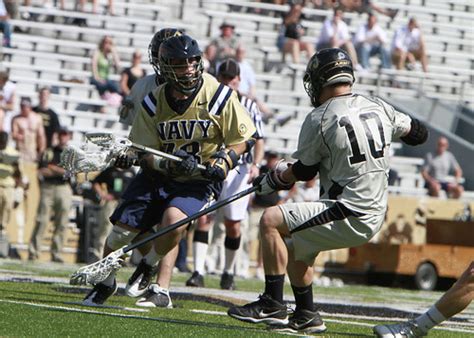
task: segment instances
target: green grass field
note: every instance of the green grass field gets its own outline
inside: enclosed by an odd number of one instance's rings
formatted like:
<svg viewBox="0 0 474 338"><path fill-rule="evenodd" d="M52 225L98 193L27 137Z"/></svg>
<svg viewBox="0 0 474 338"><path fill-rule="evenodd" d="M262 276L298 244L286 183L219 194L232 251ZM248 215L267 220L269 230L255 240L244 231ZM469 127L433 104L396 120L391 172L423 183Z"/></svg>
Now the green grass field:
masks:
<svg viewBox="0 0 474 338"><path fill-rule="evenodd" d="M17 337L97 337L101 336L128 337L154 336L165 337L262 337L278 335L267 330L265 325L251 325L233 319L224 314L231 303L246 303L250 292L255 293L255 298L263 288L263 282L256 280L237 280L239 291L223 292L216 290L219 282L218 277L212 276L205 277L207 289L200 289L197 294L183 287L187 275L178 273L174 276L172 291L174 309L147 309L139 308L134 305L135 299L124 296L114 296L107 303L108 307L86 307L79 304L84 295L85 289L68 285L66 278L77 266L22 263L0 260L0 336ZM425 308L440 296L440 292L423 292L363 286L346 286L342 287L314 287L316 299L320 298L325 307L330 307L331 300L338 304L350 304L378 305L400 303L406 303L416 307ZM372 315L358 316L321 311L328 330L322 337L372 337L372 326L377 323L390 321L390 319L376 318ZM430 337L474 337L473 311L472 307L466 310L470 320L469 324L452 323L438 330L432 330ZM122 269L119 275L119 281L125 281L132 269ZM46 280L46 276L60 278L55 280ZM289 287L286 298L292 300ZM446 331L445 327L458 331Z"/></svg>

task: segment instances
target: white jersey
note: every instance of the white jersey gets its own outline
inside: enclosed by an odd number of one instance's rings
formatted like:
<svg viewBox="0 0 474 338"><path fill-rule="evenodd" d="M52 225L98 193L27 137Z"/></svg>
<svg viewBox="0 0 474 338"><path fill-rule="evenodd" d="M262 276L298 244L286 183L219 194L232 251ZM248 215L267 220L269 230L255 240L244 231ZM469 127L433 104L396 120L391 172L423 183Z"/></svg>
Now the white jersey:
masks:
<svg viewBox="0 0 474 338"><path fill-rule="evenodd" d="M304 165L309 166L320 164L320 171L322 199L338 200L351 210L367 214L385 214L387 203L387 182L389 167L389 147L393 140L405 135L410 129L411 117L397 111L390 105L378 98L370 98L356 94L351 94L332 98L311 112L306 118L300 131L298 148L293 157L301 161Z"/></svg>
<svg viewBox="0 0 474 338"><path fill-rule="evenodd" d="M119 122L131 126L135 117L137 114L141 106L141 103L147 94L154 90L158 87L156 75L152 74L144 77L140 79L135 83L131 89L130 93L124 100L119 112L120 117Z"/></svg>

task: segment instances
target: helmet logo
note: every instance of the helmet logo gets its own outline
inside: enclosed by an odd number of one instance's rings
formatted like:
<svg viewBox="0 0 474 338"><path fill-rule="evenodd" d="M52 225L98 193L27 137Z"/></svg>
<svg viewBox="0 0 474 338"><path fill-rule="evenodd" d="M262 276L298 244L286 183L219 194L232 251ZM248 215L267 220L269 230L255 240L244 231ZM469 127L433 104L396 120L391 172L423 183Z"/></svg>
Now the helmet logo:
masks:
<svg viewBox="0 0 474 338"><path fill-rule="evenodd" d="M338 52L337 58L340 60L341 59L345 59L346 57L344 53L342 52Z"/></svg>

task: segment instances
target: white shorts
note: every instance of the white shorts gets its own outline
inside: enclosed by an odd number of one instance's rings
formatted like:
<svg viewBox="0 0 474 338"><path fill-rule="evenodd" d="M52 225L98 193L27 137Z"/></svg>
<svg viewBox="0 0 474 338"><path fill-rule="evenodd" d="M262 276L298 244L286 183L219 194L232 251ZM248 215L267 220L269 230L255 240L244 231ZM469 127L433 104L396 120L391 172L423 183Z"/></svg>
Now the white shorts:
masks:
<svg viewBox="0 0 474 338"><path fill-rule="evenodd" d="M247 183L249 176L249 172L248 165L238 165L236 168L230 171L226 179L223 183L223 188L219 200L223 200L251 187L251 184ZM227 205L223 208L225 220L240 221L245 219L248 214L247 208L250 200L250 194L249 194Z"/></svg>
<svg viewBox="0 0 474 338"><path fill-rule="evenodd" d="M350 216L341 220L330 221L326 223L310 227L300 231L294 232L291 237L296 260L300 260L312 266L317 255L321 251L352 247L361 245L369 241L380 229L384 220L384 215L369 215L367 214L359 217ZM334 205L335 201L319 201L318 202L290 203L278 206L283 214L284 220L290 232L307 221Z"/></svg>

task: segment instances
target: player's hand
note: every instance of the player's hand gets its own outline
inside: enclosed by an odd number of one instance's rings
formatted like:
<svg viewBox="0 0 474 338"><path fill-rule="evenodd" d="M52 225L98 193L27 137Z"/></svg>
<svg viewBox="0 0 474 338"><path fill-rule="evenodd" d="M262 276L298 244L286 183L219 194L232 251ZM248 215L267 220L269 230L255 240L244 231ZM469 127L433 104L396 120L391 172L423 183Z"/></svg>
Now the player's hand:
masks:
<svg viewBox="0 0 474 338"><path fill-rule="evenodd" d="M253 186L259 187L257 188L259 189L255 192L259 195L266 195L281 190L290 190L294 186L294 182L286 182L281 179L279 172L275 170L271 170L270 172L261 175L256 178L253 182Z"/></svg>
<svg viewBox="0 0 474 338"><path fill-rule="evenodd" d="M206 168L203 172L203 176L213 181L219 182L224 181L228 174L230 170L234 168L238 161L238 157L233 150L221 150L211 156L210 160L205 163Z"/></svg>
<svg viewBox="0 0 474 338"><path fill-rule="evenodd" d="M118 155L116 159L115 158L114 166L121 169L129 169L134 163L136 159L126 154L120 154L122 155Z"/></svg>
<svg viewBox="0 0 474 338"><path fill-rule="evenodd" d="M248 179L247 183L250 184L254 181L254 179L258 177L260 174L260 170L255 164L251 164L249 168Z"/></svg>
<svg viewBox="0 0 474 338"><path fill-rule="evenodd" d="M198 165L198 161L196 157L190 154L185 151L180 149L172 154L182 159L182 161L167 160L167 164L166 166L170 174L189 175L193 173L196 169Z"/></svg>

